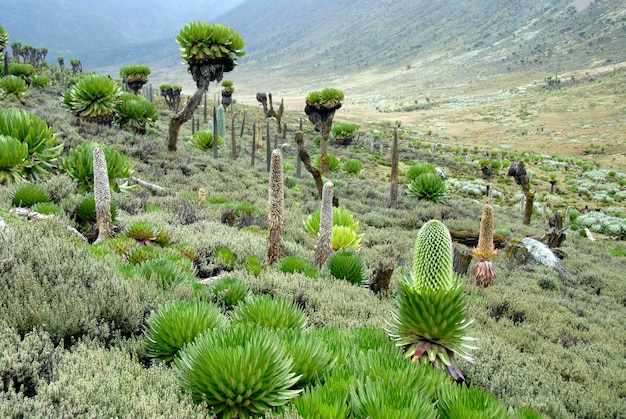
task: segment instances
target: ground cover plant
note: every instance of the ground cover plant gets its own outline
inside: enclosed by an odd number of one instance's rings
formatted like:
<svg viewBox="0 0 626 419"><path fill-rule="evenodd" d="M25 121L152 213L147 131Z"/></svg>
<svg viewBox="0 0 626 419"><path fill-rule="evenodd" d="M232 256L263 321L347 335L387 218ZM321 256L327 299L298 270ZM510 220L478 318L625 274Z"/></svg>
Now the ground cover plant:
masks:
<svg viewBox="0 0 626 419"><path fill-rule="evenodd" d="M389 157L364 136L347 146L328 146L343 163L355 158L363 164L359 177L340 170L324 174L338 200L333 223L355 234L359 243L342 254L339 245L327 264L315 271L312 266L320 223L318 190L308 174L301 175L295 187L284 188L284 258L280 264L263 263L267 256L269 175L261 152L251 166L252 122L245 126L235 161L227 148L218 148L218 159L209 151L187 146L168 152L166 142L170 109L158 109L163 115L145 135L85 120L76 126L75 116L60 104L61 86L51 86L25 95L24 102L0 101L0 109L37 109L37 116L62 135L66 149L58 156L61 163L31 180L38 190L30 193L18 185L24 176L7 176L0 186L0 216L7 227L0 227L0 372L0 417L203 417L212 416L314 417L316 410L332 417L375 417L395 412L402 417L451 417L455 414L494 417L621 417L626 409L625 347L626 339L626 260L616 227L625 220L621 198L626 176L617 170L601 172L592 161L565 156L472 149L455 149L442 140L401 131L400 184L407 191L412 181L409 168L424 162L444 172L448 191L437 200L419 200L401 193L396 207L389 207ZM518 265L503 252L490 259L498 274L489 287L478 286L469 274L459 277L464 287L454 288L462 319L475 320L452 339L456 350L463 336L472 336L471 364L463 352L453 360L465 379L463 386L454 382L447 372L450 359L445 344L437 346L408 308L421 292L404 288L413 270L419 229L433 220L453 231L479 232L487 195L478 162L487 155L492 160L524 161L539 204L529 225L523 225L519 207L521 189L496 163L492 179L494 226L515 238L538 237L551 230L541 215L543 203L551 204L548 216L570 210L570 230L560 248L565 254L562 271L537 264ZM111 186L115 208L115 237L93 246L76 212L92 187L87 154L69 169L72 156L94 143L110 148L126 172L111 177L134 183L130 189ZM375 294L367 285L379 263L396 265L388 293ZM34 222L17 214L47 200L59 206L59 215ZM283 149L283 169L295 178L296 152ZM289 143L303 113L284 114ZM200 312L210 313L213 321L185 322L189 330L176 326L182 318L192 318ZM568 191L576 187L605 192L614 202L590 199L596 195ZM550 173L556 173L562 194L549 193ZM471 194L451 185L450 179L472 183ZM391 138L388 128L375 143L388 150ZM269 373L257 381L245 366ZM263 117L258 109L249 108L249 121ZM359 130L378 130L382 125L359 124ZM199 370L223 380L203 381ZM596 241L572 231L589 229ZM442 371L429 365L433 353ZM191 127L182 125L181 134L191 136ZM395 314L403 321L390 330ZM575 214L587 205L593 210L586 214ZM251 324L249 319L264 319L265 325ZM315 134L311 127L304 132L311 140ZM83 231L82 239L67 227ZM253 348L238 342L254 340ZM453 243L462 252L470 247Z"/></svg>

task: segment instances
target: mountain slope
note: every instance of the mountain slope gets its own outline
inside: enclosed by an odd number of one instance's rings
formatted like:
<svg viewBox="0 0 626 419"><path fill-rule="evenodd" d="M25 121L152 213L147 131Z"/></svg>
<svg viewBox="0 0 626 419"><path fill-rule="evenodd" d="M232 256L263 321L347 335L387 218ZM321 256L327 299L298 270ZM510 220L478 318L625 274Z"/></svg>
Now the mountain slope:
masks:
<svg viewBox="0 0 626 419"><path fill-rule="evenodd" d="M168 38L172 39L184 24L196 20L211 20L244 0L178 0L174 2L167 0L138 1L120 0L87 1L83 0L3 0L0 4L0 23L10 35L10 42L17 41L37 47L45 47L49 49L51 57L62 55L90 58L89 54L110 50Z"/></svg>

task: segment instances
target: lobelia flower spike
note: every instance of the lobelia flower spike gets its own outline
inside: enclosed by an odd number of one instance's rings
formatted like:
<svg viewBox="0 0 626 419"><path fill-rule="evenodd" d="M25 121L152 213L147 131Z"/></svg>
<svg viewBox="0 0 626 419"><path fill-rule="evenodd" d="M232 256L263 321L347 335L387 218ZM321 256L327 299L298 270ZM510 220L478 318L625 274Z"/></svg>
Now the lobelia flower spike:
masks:
<svg viewBox="0 0 626 419"><path fill-rule="evenodd" d="M269 220L267 247L267 262L271 265L279 261L285 257L285 245L283 239L285 228L284 200L283 163L282 152L278 149L272 152L270 164L269 193L269 201L268 222Z"/></svg>
<svg viewBox="0 0 626 419"><path fill-rule="evenodd" d="M325 183L323 187L321 209L319 234L315 254L315 264L317 268L321 268L329 257L333 251L332 242L333 220L333 208L332 204L333 198L333 183L329 181Z"/></svg>
<svg viewBox="0 0 626 419"><path fill-rule="evenodd" d="M409 274L405 274L401 281L389 334L399 347L403 348L407 357L411 357L413 362L432 365L445 370L455 379L464 379L463 375L456 361L456 356L474 364L474 359L469 355L468 350L477 349L467 343L475 339L464 335L464 331L473 322L467 319L467 305L464 293L464 284L454 272L452 266L452 244L450 234L446 226L438 220L432 220L423 225L417 236L414 251L413 268Z"/></svg>
<svg viewBox="0 0 626 419"><path fill-rule="evenodd" d="M486 287L492 284L496 276L495 269L491 260L497 256L498 252L494 248L493 239L494 225L495 227L494 216L494 211L493 207L490 203L486 203L483 210L480 228L479 240L477 248L472 249L472 254L478 261L472 270L472 274L476 282L476 285Z"/></svg>
<svg viewBox="0 0 626 419"><path fill-rule="evenodd" d="M96 222L98 229L98 236L95 243L99 243L108 238L113 236L112 218L110 206L111 196L110 187L105 155L101 148L95 148L93 152L94 191L94 196L96 211Z"/></svg>

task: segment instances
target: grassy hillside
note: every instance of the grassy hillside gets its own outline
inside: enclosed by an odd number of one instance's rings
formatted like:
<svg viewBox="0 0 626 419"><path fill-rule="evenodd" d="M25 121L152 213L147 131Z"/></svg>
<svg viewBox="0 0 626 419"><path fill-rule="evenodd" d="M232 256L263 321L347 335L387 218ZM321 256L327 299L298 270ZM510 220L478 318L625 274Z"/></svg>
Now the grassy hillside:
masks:
<svg viewBox="0 0 626 419"><path fill-rule="evenodd" d="M251 165L252 122L263 119L258 108L236 105L235 128L239 158L231 161L229 140L219 151L219 159L188 145L182 138L191 135L190 124L184 125L177 153L166 151L167 122L172 113L161 107L157 126L144 136L84 122L80 124L59 103L61 88L31 89L23 103L1 100L0 109L18 107L34 112L51 125L64 147L63 157L83 143L93 141L114 147L132 160L135 177L165 188L157 192L137 186L132 191L112 193L118 210L115 232L122 237L133 222L146 221L167 231L173 243L185 244L194 250L194 283L173 281L166 286L102 249L77 240L63 225L81 228L74 215L82 193L61 169L41 184L61 209L59 220L25 221L12 212L11 198L16 185L0 185L0 215L9 228L0 234L0 283L5 284L0 305L3 389L0 393L0 412L2 417L109 416L158 417L207 417L206 405L196 404L177 386L174 366L152 363L146 354L144 333L149 315L168 301L221 300L195 281L210 283L221 275L244 281L251 296L269 295L295 301L306 314L313 333L339 356L339 371L358 365L368 353L395 354L384 332L393 314L401 271L411 265L416 232L429 219L440 219L453 231L478 231L484 201L479 162L486 157L494 168L495 226L509 232L513 238L537 237L549 230L537 208L530 225L523 225L517 206L520 188L508 177L505 162L525 161L540 203L550 203L554 211L587 205L622 220L626 174L572 155L479 145L447 143L442 133L400 128L401 191L397 208L389 206L389 149L394 126L384 121L359 122L361 134L349 147L332 146L330 151L342 161L359 159L365 170L355 177L340 169L325 178L334 182L339 205L353 214L364 234L359 253L370 279L379 263L396 265L388 295L377 295L368 288L337 279L324 267L313 278L301 273L282 273L277 267L258 265L266 256L268 196L265 150L257 153L255 166ZM466 332L477 339L476 364L460 363L468 383L498 396L509 410L529 407L551 418L620 418L626 410L625 378L626 296L624 244L596 233L596 224L590 227L600 240L592 241L570 229L562 248L564 273L539 265L515 265L502 252L494 262L498 277L491 288L477 287L469 276L464 277L471 318L476 319ZM292 145L284 154L286 253L312 262L316 239L303 229L304 219L321 206L314 183L306 172L297 178L293 136L304 114L290 111L283 119L289 129L283 140L275 131L275 123L270 120L271 138ZM417 162L429 162L446 172L448 193L443 204L415 200L404 193L407 168ZM606 86L623 85L623 71L605 75ZM312 128L305 122L307 143L314 160L316 156ZM566 93L539 91L534 98L548 98ZM558 179L557 192L548 192L551 173ZM241 138L240 126L245 108L247 121ZM206 201L199 202L199 188L206 189ZM231 139L229 111L226 138ZM233 316L228 308L222 307L223 314Z"/></svg>

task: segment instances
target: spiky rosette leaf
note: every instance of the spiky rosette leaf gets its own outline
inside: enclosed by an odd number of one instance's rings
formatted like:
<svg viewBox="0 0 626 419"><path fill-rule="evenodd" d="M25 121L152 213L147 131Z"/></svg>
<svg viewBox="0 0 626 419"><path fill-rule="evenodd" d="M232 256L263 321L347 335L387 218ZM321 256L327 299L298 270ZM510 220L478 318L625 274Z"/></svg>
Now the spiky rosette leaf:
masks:
<svg viewBox="0 0 626 419"><path fill-rule="evenodd" d="M125 235L134 239L141 245L150 245L156 237L157 232L155 227L151 223L144 221L136 221L127 226L124 232Z"/></svg>
<svg viewBox="0 0 626 419"><path fill-rule="evenodd" d="M414 248L414 254L412 274L413 278L413 286L416 289L433 290L443 290L451 288L453 281L453 253L451 237L448 229L441 221L435 220L430 220L422 226L418 232Z"/></svg>
<svg viewBox="0 0 626 419"><path fill-rule="evenodd" d="M26 95L27 90L28 92L28 87L24 79L18 76L14 75L9 75L0 78L0 99L9 98L13 98L19 100Z"/></svg>
<svg viewBox="0 0 626 419"><path fill-rule="evenodd" d="M297 385L299 387L303 387L313 382L326 372L331 370L336 360L333 354L327 347L316 335L302 331L298 329L279 329L278 336L285 344L288 354L294 361L293 371L300 376Z"/></svg>
<svg viewBox="0 0 626 419"><path fill-rule="evenodd" d="M7 135L0 134L0 148L2 152L0 155L0 184L6 180L10 183L19 183L22 179L21 173L23 170L23 165L28 155L28 146L17 139Z"/></svg>
<svg viewBox="0 0 626 419"><path fill-rule="evenodd" d="M159 259L167 256L163 248L155 246L144 246L140 245L131 249L128 255L128 261L130 264L137 265L144 263L145 261Z"/></svg>
<svg viewBox="0 0 626 419"><path fill-rule="evenodd" d="M113 121L122 128L132 130L139 134L145 134L149 128L154 126L158 117L158 113L155 105L145 98L128 93L121 94L121 102L115 105L116 114Z"/></svg>
<svg viewBox="0 0 626 419"><path fill-rule="evenodd" d="M494 395L482 389L475 387L468 387L456 385L445 385L440 388L438 407L441 417L446 418L501 419L509 418L506 405Z"/></svg>
<svg viewBox="0 0 626 419"><path fill-rule="evenodd" d="M99 148L103 150L107 167L107 172L110 186L114 191L119 191L117 184L116 179L126 179L130 178L133 171L131 160L113 147L97 143L91 142L82 144L70 150L69 155L64 158L61 163L60 168L65 171L68 175L78 183L78 189L84 192L92 191L94 187L94 179L93 152L95 148Z"/></svg>
<svg viewBox="0 0 626 419"><path fill-rule="evenodd" d="M299 415L305 418L346 418L349 414L348 400L350 395L350 387L347 385L331 383L326 382L322 385L318 385L314 387L306 387L301 395L292 402L293 406L296 408Z"/></svg>
<svg viewBox="0 0 626 419"><path fill-rule="evenodd" d="M283 328L291 328L304 329L307 324L307 316L302 310L294 301L279 297L273 298L268 295L255 297L240 304L235 309L232 316L233 325L242 324L254 324L274 329Z"/></svg>
<svg viewBox="0 0 626 419"><path fill-rule="evenodd" d="M96 222L96 207L94 195L93 193L88 193L80 201L75 213L76 220L80 223L92 223ZM112 200L110 203L111 221L116 221L117 209L116 204Z"/></svg>
<svg viewBox="0 0 626 419"><path fill-rule="evenodd" d="M312 263L300 257L296 256L287 256L281 260L279 267L279 271L286 273L302 273L308 277L313 278L317 276L317 270L313 267Z"/></svg>
<svg viewBox="0 0 626 419"><path fill-rule="evenodd" d="M419 200L429 201L435 203L443 203L446 195L446 185L437 174L429 173L428 171L417 176L407 187L407 194Z"/></svg>
<svg viewBox="0 0 626 419"><path fill-rule="evenodd" d="M31 208L32 210L41 214L52 215L60 215L64 212L59 205L52 202L40 202L35 204Z"/></svg>
<svg viewBox="0 0 626 419"><path fill-rule="evenodd" d="M311 92L307 95L306 100L307 105L311 106L316 109L320 110L329 109L337 109L341 106L341 102L344 100L344 96L343 92L337 89L331 88L326 88L321 91L315 91Z"/></svg>
<svg viewBox="0 0 626 419"><path fill-rule="evenodd" d="M452 288L435 290L427 289L416 289L411 285L412 279L404 278L401 282L391 326L390 335L397 345L403 348L407 357L411 357L414 362L420 362L424 364L432 364L442 369L446 369L455 379L463 376L455 360L457 356L469 362L474 362L467 351L475 348L467 343L474 339L464 336L464 331L473 322L467 320L467 305L464 295L464 287L460 281L455 283Z"/></svg>
<svg viewBox="0 0 626 419"><path fill-rule="evenodd" d="M544 419L547 417L534 410L530 409L517 409L509 416L515 419Z"/></svg>
<svg viewBox="0 0 626 419"><path fill-rule="evenodd" d="M146 337L146 348L150 357L165 362L172 360L183 346L191 342L207 330L227 326L227 320L220 312L218 308L210 303L202 301L185 302L181 300L167 303L151 314L147 322Z"/></svg>
<svg viewBox="0 0 626 419"><path fill-rule="evenodd" d="M65 92L63 102L70 110L74 115L98 122L107 123L112 122L115 111L114 107L118 103L120 91L119 85L108 76L100 74L91 74L81 78L73 87Z"/></svg>
<svg viewBox="0 0 626 419"><path fill-rule="evenodd" d="M207 403L220 418L239 418L258 417L273 408L284 405L299 394L300 390L291 389L300 378L293 372L293 360L287 355L282 343L268 330L257 326L247 325L241 325L231 328L219 328L203 334L182 350L175 362L179 382L182 388L190 392L194 401Z"/></svg>
<svg viewBox="0 0 626 419"><path fill-rule="evenodd" d="M44 121L39 116L17 108L10 108L0 111L0 134L6 135L14 138L27 145L29 155L21 166L23 170L23 177L30 180L38 180L48 175L56 162L64 146L56 144L57 136L53 132L52 128Z"/></svg>
<svg viewBox="0 0 626 419"><path fill-rule="evenodd" d="M209 291L218 303L223 305L230 309L245 299L249 292L248 288L244 281L238 278L228 277L221 277L212 282L209 287Z"/></svg>
<svg viewBox="0 0 626 419"><path fill-rule="evenodd" d="M355 418L362 418L381 419L385 418L410 419L417 418L434 419L438 418L437 412L434 407L433 403L428 399L416 392L410 391L401 383L394 381L389 381L368 377L363 381L359 381L356 386L352 391L351 400L353 412Z"/></svg>
<svg viewBox="0 0 626 419"><path fill-rule="evenodd" d="M193 273L188 270L183 268L178 261L167 258L160 258L145 261L140 266L138 270L139 273L148 280L155 281L165 290L169 289L173 284L188 283L195 283L195 277Z"/></svg>
<svg viewBox="0 0 626 419"><path fill-rule="evenodd" d="M50 202L51 200L49 195L45 189L40 184L22 184L14 189L11 195L11 202L13 206L20 207L30 207L38 203Z"/></svg>
<svg viewBox="0 0 626 419"><path fill-rule="evenodd" d="M332 276L338 279L343 279L355 285L361 285L365 282L367 275L365 267L360 257L356 253L349 251L340 251L332 254L327 262L328 267Z"/></svg>

